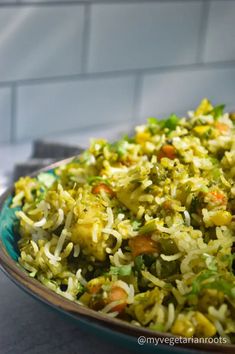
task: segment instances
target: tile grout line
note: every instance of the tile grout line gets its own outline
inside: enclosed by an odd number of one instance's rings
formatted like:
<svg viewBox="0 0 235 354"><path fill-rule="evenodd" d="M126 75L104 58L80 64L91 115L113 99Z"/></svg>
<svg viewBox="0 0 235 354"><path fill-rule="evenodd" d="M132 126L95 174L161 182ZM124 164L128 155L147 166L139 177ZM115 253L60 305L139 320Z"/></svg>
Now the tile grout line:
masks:
<svg viewBox="0 0 235 354"><path fill-rule="evenodd" d="M173 72L201 70L216 69L220 70L225 68L229 69L235 69L235 60L230 60L228 61L224 61L197 63L184 64L171 66L162 66L150 68L130 69L118 70L114 71L98 72L76 73L78 74L65 75L50 77L38 78L34 78L4 81L0 82L0 87L11 87L15 84L23 86L34 85L71 82L81 80L106 79L121 77L133 77L133 75L144 75L164 73L169 73Z"/></svg>
<svg viewBox="0 0 235 354"><path fill-rule="evenodd" d="M80 5L94 4L109 5L116 4L120 5L127 4L139 4L143 3L143 0L88 0L70 0L66 1L64 0L52 1L34 1L14 0L16 1L10 3L6 0L0 3L0 8L3 7L12 7L16 6L20 7L31 6L49 6ZM188 3L197 1L195 0L146 0L145 3L173 3L171 4L178 3ZM206 2L210 0L202 0ZM222 0L225 1L232 1L230 0ZM214 0L217 1L223 1L221 0Z"/></svg>
<svg viewBox="0 0 235 354"><path fill-rule="evenodd" d="M11 131L10 138L10 142L13 143L16 141L16 122L17 104L17 85L18 84L14 83L11 88L11 126L10 133Z"/></svg>
<svg viewBox="0 0 235 354"><path fill-rule="evenodd" d="M197 49L196 59L198 63L200 63L204 64L204 57L206 45L206 38L208 25L210 8L210 0L206 1L206 2L202 0L202 16L200 28L199 33L199 38L198 42Z"/></svg>
<svg viewBox="0 0 235 354"><path fill-rule="evenodd" d="M81 72L84 74L86 74L88 70L88 66L89 50L90 39L91 23L91 5L92 4L88 3L85 5L84 12L84 25L82 39L83 37L82 49L82 53Z"/></svg>
<svg viewBox="0 0 235 354"><path fill-rule="evenodd" d="M62 1L64 2L56 1L51 2L49 1L39 1L33 2L35 1L29 2L31 1L23 2L15 0L17 1L9 3L7 2L1 2L0 5L0 9L6 9L4 8L10 9L15 7L19 8L36 7L50 7L75 6L83 6L87 4L88 4L88 2L83 0L84 1L67 1L69 2Z"/></svg>

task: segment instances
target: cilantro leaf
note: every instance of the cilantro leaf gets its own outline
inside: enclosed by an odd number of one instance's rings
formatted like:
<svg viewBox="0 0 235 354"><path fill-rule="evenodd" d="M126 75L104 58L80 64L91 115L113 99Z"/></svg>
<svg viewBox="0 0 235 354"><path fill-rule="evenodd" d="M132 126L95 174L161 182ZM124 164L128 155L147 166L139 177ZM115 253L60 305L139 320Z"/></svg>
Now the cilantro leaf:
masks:
<svg viewBox="0 0 235 354"><path fill-rule="evenodd" d="M87 150L83 152L79 157L77 161L82 164L88 165L94 163L95 158L94 157L92 153Z"/></svg>
<svg viewBox="0 0 235 354"><path fill-rule="evenodd" d="M223 114L225 106L226 105L222 104L220 105L219 105L213 108L209 113L210 114L214 117L215 120L219 119Z"/></svg>
<svg viewBox="0 0 235 354"><path fill-rule="evenodd" d="M153 117L151 117L147 119L148 125L158 125L159 123L158 119Z"/></svg>
<svg viewBox="0 0 235 354"><path fill-rule="evenodd" d="M163 122L162 125L163 123L163 128L167 128L171 131L175 130L179 122L179 116L178 118L175 114L171 114L167 119L162 121Z"/></svg>
<svg viewBox="0 0 235 354"><path fill-rule="evenodd" d="M228 254L224 255L221 257L221 261L227 263L227 265L229 269L230 272L233 272L233 266L235 259L235 253L231 254Z"/></svg>
<svg viewBox="0 0 235 354"><path fill-rule="evenodd" d="M234 282L230 282L222 278L217 272L218 271L210 270L204 270L194 279L191 292L186 295L190 297L193 296L197 296L202 290L207 289L215 289L222 292L226 295L232 298L235 298L235 286Z"/></svg>
<svg viewBox="0 0 235 354"><path fill-rule="evenodd" d="M135 219L132 223L132 226L134 231L138 231L142 223L140 221L136 220Z"/></svg>
<svg viewBox="0 0 235 354"><path fill-rule="evenodd" d="M217 271L217 267L215 259L216 258L206 253L204 253L203 256L204 259L208 269L215 272Z"/></svg>
<svg viewBox="0 0 235 354"><path fill-rule="evenodd" d="M213 281L214 275L215 277L215 272L211 270L204 270L195 278L192 284L192 289L190 293L187 295L198 295L202 289L203 283L205 281L209 279L211 277Z"/></svg>
<svg viewBox="0 0 235 354"><path fill-rule="evenodd" d="M48 172L44 172L40 173L37 177L38 181L47 188L50 188L56 180L56 176L52 173Z"/></svg>
<svg viewBox="0 0 235 354"><path fill-rule="evenodd" d="M151 117L147 119L147 124L148 130L151 134L152 135L158 134L157 133L161 127L161 120L160 122L157 118Z"/></svg>
<svg viewBox="0 0 235 354"><path fill-rule="evenodd" d="M119 267L111 266L110 269L109 274L113 275L128 276L131 274L132 266L130 265L124 265Z"/></svg>
<svg viewBox="0 0 235 354"><path fill-rule="evenodd" d="M111 150L112 151L118 154L119 157L122 157L127 153L128 143L126 139L121 139L123 140L120 140L111 144L110 146Z"/></svg>
<svg viewBox="0 0 235 354"><path fill-rule="evenodd" d="M90 184L93 184L95 182L103 182L107 184L110 184L108 180L107 179L100 176L91 176L87 178L87 182Z"/></svg>
<svg viewBox="0 0 235 354"><path fill-rule="evenodd" d="M215 289L222 292L226 295L230 297L235 298L235 285L223 279L219 279L207 284L205 284L203 285L203 289Z"/></svg>

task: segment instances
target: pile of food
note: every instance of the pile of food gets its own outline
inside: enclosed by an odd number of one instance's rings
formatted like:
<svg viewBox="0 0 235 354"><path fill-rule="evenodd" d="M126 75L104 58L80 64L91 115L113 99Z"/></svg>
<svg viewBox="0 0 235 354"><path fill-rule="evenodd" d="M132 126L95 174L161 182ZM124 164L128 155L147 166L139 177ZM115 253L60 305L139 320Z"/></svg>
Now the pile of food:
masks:
<svg viewBox="0 0 235 354"><path fill-rule="evenodd" d="M138 126L134 137L124 137L113 144L103 140L92 141L89 149L80 156L52 171L39 174L36 178L25 177L16 182L12 207L18 207L19 231L21 237L18 244L20 253L19 262L30 274L50 289L71 300L112 317L117 317L135 325L187 337L223 337L228 342L235 342L235 261L235 143L234 114L223 113L223 105L214 107L205 98L196 110L189 112L187 118L179 118L173 114L165 120L149 118L147 124Z"/></svg>

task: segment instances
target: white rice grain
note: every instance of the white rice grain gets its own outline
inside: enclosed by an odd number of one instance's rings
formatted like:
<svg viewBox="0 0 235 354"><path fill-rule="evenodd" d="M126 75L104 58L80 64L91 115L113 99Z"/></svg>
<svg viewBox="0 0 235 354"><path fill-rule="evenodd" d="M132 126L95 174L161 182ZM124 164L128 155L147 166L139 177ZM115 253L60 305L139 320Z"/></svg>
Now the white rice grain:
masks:
<svg viewBox="0 0 235 354"><path fill-rule="evenodd" d="M114 220L114 218L112 210L110 207L107 207L106 211L107 213L107 223L105 227L107 229L112 228Z"/></svg>
<svg viewBox="0 0 235 354"><path fill-rule="evenodd" d="M83 286L87 286L87 282L85 278L83 277L81 273L82 273L82 269L78 269L76 273L76 276L79 281Z"/></svg>
<svg viewBox="0 0 235 354"><path fill-rule="evenodd" d="M40 228L41 227L45 225L47 220L46 219L44 216L42 219L36 222L34 222L33 226L36 227Z"/></svg>
<svg viewBox="0 0 235 354"><path fill-rule="evenodd" d="M182 213L184 213L185 221L186 225L189 226L191 225L191 220L189 212L186 210Z"/></svg>
<svg viewBox="0 0 235 354"><path fill-rule="evenodd" d="M174 305L173 303L169 303L168 308L168 316L167 321L165 325L165 331L167 331L171 328L175 318L175 310Z"/></svg>
<svg viewBox="0 0 235 354"><path fill-rule="evenodd" d="M57 229L63 222L64 220L64 213L63 209L59 208L58 211L58 216L55 224L54 225L52 229L52 231Z"/></svg>
<svg viewBox="0 0 235 354"><path fill-rule="evenodd" d="M94 243L98 243L98 227L99 227L97 223L96 222L93 226L92 233L92 240Z"/></svg>
<svg viewBox="0 0 235 354"><path fill-rule="evenodd" d="M167 255L161 254L160 257L164 260L170 262L170 261L174 261L178 259L183 255L179 252L180 253L177 253L173 255Z"/></svg>
<svg viewBox="0 0 235 354"><path fill-rule="evenodd" d="M64 243L66 239L67 234L67 230L65 229L63 229L60 235L55 249L54 256L57 257L59 256L61 252L64 245Z"/></svg>
<svg viewBox="0 0 235 354"><path fill-rule="evenodd" d="M61 257L57 256L56 256L50 252L51 241L50 241L46 243L44 247L44 252L47 257L51 263L55 265L57 262L61 260Z"/></svg>
<svg viewBox="0 0 235 354"><path fill-rule="evenodd" d="M79 255L80 253L80 245L79 244L75 244L74 247L74 251L73 255L76 259Z"/></svg>

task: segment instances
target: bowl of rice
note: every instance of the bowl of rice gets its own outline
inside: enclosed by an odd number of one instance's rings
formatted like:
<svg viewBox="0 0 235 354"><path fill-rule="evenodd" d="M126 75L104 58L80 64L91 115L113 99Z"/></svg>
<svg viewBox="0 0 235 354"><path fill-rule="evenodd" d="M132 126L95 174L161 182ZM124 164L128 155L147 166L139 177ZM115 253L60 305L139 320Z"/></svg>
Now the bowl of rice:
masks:
<svg viewBox="0 0 235 354"><path fill-rule="evenodd" d="M234 352L235 334L235 114L224 113L224 105L214 106L205 98L195 111L190 111L186 117L179 117L173 114L164 120L149 118L146 124L137 126L133 137L125 136L114 144L102 139L92 141L89 148L80 155L53 165L31 176L21 178L1 197L0 232L0 261L2 270L17 284L37 298L92 329L122 340L136 350L143 348L144 343L149 352L156 351L156 340L159 352L166 353L169 348L182 353L185 347L193 352ZM141 336L145 341L140 343Z"/></svg>

